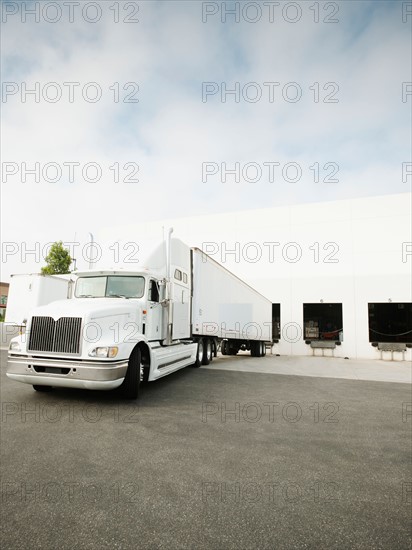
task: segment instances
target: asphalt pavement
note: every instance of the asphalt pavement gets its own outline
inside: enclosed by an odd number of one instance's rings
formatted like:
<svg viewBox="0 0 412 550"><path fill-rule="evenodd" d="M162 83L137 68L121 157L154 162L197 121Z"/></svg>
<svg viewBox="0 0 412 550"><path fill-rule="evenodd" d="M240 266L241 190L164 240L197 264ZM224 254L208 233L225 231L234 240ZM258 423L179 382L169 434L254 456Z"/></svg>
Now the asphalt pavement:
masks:
<svg viewBox="0 0 412 550"><path fill-rule="evenodd" d="M241 372L243 357L217 358L210 368L188 368L143 387L140 399L135 403L123 401L117 393L62 390L39 394L30 386L5 379L6 353L1 351L1 387L2 409L1 436L2 547L9 549L190 549L364 549L411 548L412 477L411 468L412 397L409 384L255 372ZM223 359L239 367L235 370L222 370Z"/></svg>
<svg viewBox="0 0 412 550"><path fill-rule="evenodd" d="M348 359L332 357L300 356L284 356L268 355L263 358L252 358L249 352L240 352L236 358L229 356L219 356L219 361L214 361L207 367L216 370L228 370L232 371L291 375L295 376L337 378L353 380L363 380L389 382L412 384L412 366L410 361L386 361L374 359Z"/></svg>

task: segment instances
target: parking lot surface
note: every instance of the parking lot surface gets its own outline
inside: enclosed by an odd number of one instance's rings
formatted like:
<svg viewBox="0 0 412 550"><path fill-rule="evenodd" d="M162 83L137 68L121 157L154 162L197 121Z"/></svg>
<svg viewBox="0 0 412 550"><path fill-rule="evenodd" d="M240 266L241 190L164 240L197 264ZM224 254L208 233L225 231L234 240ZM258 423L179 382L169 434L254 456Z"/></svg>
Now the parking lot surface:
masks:
<svg viewBox="0 0 412 550"><path fill-rule="evenodd" d="M36 393L32 387L6 379L6 353L1 351L2 547L9 549L186 549L281 549L330 548L411 549L412 474L411 465L412 398L409 384L241 371L243 356L224 359L239 367L235 370L219 370L220 357L212 363L218 368L185 369L144 387L137 403L122 401L117 393L55 389L49 393Z"/></svg>
<svg viewBox="0 0 412 550"><path fill-rule="evenodd" d="M252 358L248 352L240 352L238 356L243 359L234 361L232 356L220 356L218 361L214 361L208 366L203 368L211 368L215 370L228 370L233 371L293 375L302 376L334 378L403 383L412 384L412 370L410 361L387 361L368 359L348 359L333 357L299 356L284 356L268 355L264 358Z"/></svg>

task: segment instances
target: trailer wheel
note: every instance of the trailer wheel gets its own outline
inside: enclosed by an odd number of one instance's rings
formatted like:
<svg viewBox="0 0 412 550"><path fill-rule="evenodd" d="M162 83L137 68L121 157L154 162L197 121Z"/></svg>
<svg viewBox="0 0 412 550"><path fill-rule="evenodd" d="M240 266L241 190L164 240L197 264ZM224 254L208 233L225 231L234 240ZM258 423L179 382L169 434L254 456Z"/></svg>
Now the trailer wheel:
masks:
<svg viewBox="0 0 412 550"><path fill-rule="evenodd" d="M37 385L33 385L33 389L36 391L41 392L49 392L53 389L52 388L51 386Z"/></svg>
<svg viewBox="0 0 412 550"><path fill-rule="evenodd" d="M250 342L250 348L251 356L254 357L259 357L260 347L260 342L259 342L254 341Z"/></svg>
<svg viewBox="0 0 412 550"><path fill-rule="evenodd" d="M261 344L261 355L262 357L266 356L266 346L265 342L262 341Z"/></svg>
<svg viewBox="0 0 412 550"><path fill-rule="evenodd" d="M119 388L124 398L129 399L137 399L139 391L140 383L142 374L141 371L141 356L140 351L137 347L132 353L130 357L128 366L125 378L123 382Z"/></svg>
<svg viewBox="0 0 412 550"><path fill-rule="evenodd" d="M205 338L204 341L204 351L202 363L204 365L208 365L212 360L212 343L210 338Z"/></svg>
<svg viewBox="0 0 412 550"><path fill-rule="evenodd" d="M201 339L199 339L198 344L196 360L195 364L193 366L197 368L201 367L202 363L203 365L204 349L203 340Z"/></svg>

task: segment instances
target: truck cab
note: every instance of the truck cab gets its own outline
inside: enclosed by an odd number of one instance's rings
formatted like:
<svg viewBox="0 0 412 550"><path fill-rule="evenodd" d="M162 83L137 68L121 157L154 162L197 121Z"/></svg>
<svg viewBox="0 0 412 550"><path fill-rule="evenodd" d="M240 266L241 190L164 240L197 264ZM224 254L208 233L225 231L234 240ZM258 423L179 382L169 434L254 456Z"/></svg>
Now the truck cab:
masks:
<svg viewBox="0 0 412 550"><path fill-rule="evenodd" d="M38 391L46 391L53 386L58 386L94 389L110 389L121 388L126 397L137 398L139 384L143 379L154 380L178 369L196 362L197 343L183 342L177 338L172 339L173 325L171 318L172 290L166 279L149 270L135 271L115 270L78 272L72 299L59 301L34 309L29 317L25 335L16 338L11 341L7 374L9 378L31 384ZM175 309L179 316L179 306Z"/></svg>
<svg viewBox="0 0 412 550"><path fill-rule="evenodd" d="M74 297L78 304L80 300L96 300L96 304L103 304L109 314L113 307L129 311L128 328L129 333L140 333L147 341L163 340L162 320L160 298L164 294L165 286L164 281L160 281L149 273L139 272L107 271L92 272L79 272L75 288ZM119 337L121 329L118 321L113 316L113 324L111 330ZM92 307L91 302L86 302Z"/></svg>

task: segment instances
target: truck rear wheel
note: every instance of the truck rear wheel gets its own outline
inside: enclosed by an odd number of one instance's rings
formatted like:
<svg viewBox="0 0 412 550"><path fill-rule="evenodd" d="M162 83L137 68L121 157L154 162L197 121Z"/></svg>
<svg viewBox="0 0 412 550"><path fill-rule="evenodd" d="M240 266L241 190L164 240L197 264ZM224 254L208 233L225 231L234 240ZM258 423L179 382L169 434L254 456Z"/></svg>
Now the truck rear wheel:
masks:
<svg viewBox="0 0 412 550"><path fill-rule="evenodd" d="M212 360L212 342L210 338L206 338L203 340L204 344L204 351L202 364L204 365L208 365Z"/></svg>
<svg viewBox="0 0 412 550"><path fill-rule="evenodd" d="M203 364L204 350L203 340L201 338L198 342L198 346L197 350L196 361L194 365L193 366L197 368L198 368Z"/></svg>
<svg viewBox="0 0 412 550"><path fill-rule="evenodd" d="M229 355L236 356L240 348L238 342L228 340L227 349L227 354Z"/></svg>
<svg viewBox="0 0 412 550"><path fill-rule="evenodd" d="M33 385L33 389L36 391L43 392L48 392L52 390L52 388L51 386L37 385Z"/></svg>
<svg viewBox="0 0 412 550"><path fill-rule="evenodd" d="M129 399L137 399L139 391L141 375L141 356L140 351L137 347L132 353L130 357L128 366L125 378L123 382L120 387L120 390L124 398Z"/></svg>
<svg viewBox="0 0 412 550"><path fill-rule="evenodd" d="M227 355L228 353L227 344L228 344L227 340L222 340L221 345L221 354L223 355Z"/></svg>

